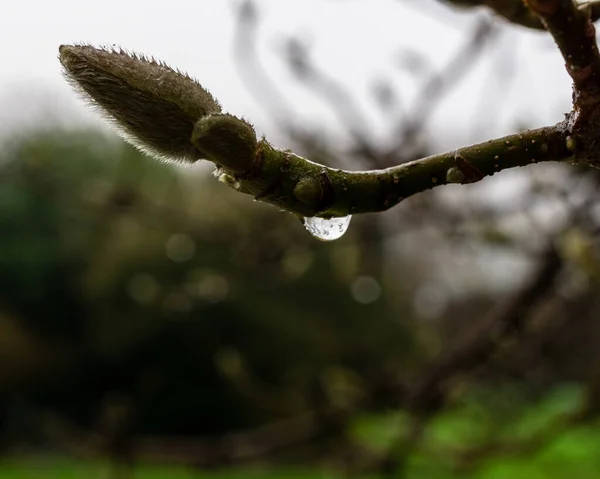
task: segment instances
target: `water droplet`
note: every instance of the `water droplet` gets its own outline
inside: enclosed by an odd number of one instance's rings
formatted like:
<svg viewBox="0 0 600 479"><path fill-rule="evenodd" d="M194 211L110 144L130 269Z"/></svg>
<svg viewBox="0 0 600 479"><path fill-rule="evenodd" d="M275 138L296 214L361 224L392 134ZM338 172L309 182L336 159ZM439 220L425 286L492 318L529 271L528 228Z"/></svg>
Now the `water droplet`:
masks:
<svg viewBox="0 0 600 479"><path fill-rule="evenodd" d="M462 183L465 179L465 175L459 168L455 167L450 167L447 172L446 178L446 182L449 183Z"/></svg>
<svg viewBox="0 0 600 479"><path fill-rule="evenodd" d="M303 223L306 230L314 237L323 241L332 241L341 238L347 230L351 219L351 215L344 217L335 217L327 219L318 217L304 218Z"/></svg>

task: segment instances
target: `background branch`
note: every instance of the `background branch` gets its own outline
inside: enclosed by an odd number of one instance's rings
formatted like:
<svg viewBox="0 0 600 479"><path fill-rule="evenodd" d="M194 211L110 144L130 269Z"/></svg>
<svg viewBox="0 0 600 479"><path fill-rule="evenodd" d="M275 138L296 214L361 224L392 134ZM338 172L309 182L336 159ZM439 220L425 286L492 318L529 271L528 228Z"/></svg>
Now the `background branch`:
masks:
<svg viewBox="0 0 600 479"><path fill-rule="evenodd" d="M530 28L541 30L545 29L544 25L537 16L529 11L522 0L441 0L442 2L454 5L460 7L487 7L493 11L498 15L513 23ZM582 11L588 13L593 21L600 19L600 2L596 0L586 2L580 2L578 8Z"/></svg>

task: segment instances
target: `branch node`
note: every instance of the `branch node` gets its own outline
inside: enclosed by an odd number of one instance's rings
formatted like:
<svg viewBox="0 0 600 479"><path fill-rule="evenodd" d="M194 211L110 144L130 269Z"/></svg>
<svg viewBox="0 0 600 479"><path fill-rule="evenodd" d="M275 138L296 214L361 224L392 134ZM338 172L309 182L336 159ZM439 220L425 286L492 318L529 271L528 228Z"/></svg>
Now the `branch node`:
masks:
<svg viewBox="0 0 600 479"><path fill-rule="evenodd" d="M323 189L320 180L309 175L303 177L299 180L294 188L293 193L296 198L306 205L312 208L317 208L319 205L323 197Z"/></svg>
<svg viewBox="0 0 600 479"><path fill-rule="evenodd" d="M477 182L483 179L485 175L484 175L482 171L470 163L457 151L454 157L455 167L458 171L463 177L461 183L465 184ZM456 177L456 175L450 172L454 167L448 170L447 175L447 180L449 173L451 177Z"/></svg>
<svg viewBox="0 0 600 479"><path fill-rule="evenodd" d="M253 168L255 162L258 145L255 132L252 126L245 121L228 114L212 114L197 121L192 133L191 142L199 151L208 156L208 158L224 168L236 174L242 174Z"/></svg>

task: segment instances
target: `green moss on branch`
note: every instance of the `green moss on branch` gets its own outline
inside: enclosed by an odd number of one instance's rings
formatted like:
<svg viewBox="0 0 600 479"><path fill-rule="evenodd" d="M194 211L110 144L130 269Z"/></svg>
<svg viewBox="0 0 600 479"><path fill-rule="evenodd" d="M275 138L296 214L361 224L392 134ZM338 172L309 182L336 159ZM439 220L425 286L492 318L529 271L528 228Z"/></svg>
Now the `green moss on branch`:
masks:
<svg viewBox="0 0 600 479"><path fill-rule="evenodd" d="M239 190L278 207L305 216L333 216L384 211L413 195L435 187L450 183L471 183L492 175L502 170L545 161L563 161L574 157L572 141L568 142L564 125L560 125L532 130L433 156L386 169L360 172L340 170L319 165L285 150L276 149L265 140L260 141L256 162L260 166L249 175L233 175L241 186Z"/></svg>

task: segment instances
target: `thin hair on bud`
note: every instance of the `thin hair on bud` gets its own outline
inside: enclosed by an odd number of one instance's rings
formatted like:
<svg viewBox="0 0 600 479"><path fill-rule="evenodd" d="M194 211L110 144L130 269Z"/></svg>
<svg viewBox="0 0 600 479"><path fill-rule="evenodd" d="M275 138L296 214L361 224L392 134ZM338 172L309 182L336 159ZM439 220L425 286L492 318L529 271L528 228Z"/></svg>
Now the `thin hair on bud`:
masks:
<svg viewBox="0 0 600 479"><path fill-rule="evenodd" d="M59 58L64 70L65 77L86 102L98 109L116 128L125 139L146 153L159 158L192 162L205 157L204 153L191 143L191 138L194 126L199 119L211 114L221 112L221 107L216 99L193 78L157 60L117 48L98 48L88 45L62 45L59 49Z"/></svg>

